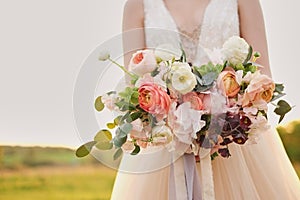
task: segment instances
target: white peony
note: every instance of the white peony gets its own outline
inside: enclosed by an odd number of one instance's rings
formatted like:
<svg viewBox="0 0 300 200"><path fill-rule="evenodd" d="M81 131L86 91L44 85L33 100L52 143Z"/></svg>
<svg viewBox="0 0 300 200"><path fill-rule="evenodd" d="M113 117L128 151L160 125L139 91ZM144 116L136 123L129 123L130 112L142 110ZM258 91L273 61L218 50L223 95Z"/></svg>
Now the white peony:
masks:
<svg viewBox="0 0 300 200"><path fill-rule="evenodd" d="M182 67L177 68L179 69L174 70L171 79L171 81L173 88L182 94L185 94L192 91L195 87L197 85L197 81L195 75L192 73L190 68Z"/></svg>
<svg viewBox="0 0 300 200"><path fill-rule="evenodd" d="M226 60L228 60L231 64L236 65L240 63L243 63L247 57L249 49L249 44L242 38L238 36L233 36L227 40L223 45L223 49L222 51L224 55Z"/></svg>

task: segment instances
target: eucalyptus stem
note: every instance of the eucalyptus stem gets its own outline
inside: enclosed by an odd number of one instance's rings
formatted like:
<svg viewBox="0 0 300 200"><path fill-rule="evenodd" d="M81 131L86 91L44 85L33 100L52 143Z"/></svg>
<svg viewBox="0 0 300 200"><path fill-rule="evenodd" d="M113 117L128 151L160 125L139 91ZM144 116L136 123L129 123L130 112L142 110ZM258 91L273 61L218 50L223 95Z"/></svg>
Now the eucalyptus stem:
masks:
<svg viewBox="0 0 300 200"><path fill-rule="evenodd" d="M114 64L116 65L128 75L132 78L136 78L136 76L135 75L130 73L126 68L115 61L110 58L107 59L109 60Z"/></svg>

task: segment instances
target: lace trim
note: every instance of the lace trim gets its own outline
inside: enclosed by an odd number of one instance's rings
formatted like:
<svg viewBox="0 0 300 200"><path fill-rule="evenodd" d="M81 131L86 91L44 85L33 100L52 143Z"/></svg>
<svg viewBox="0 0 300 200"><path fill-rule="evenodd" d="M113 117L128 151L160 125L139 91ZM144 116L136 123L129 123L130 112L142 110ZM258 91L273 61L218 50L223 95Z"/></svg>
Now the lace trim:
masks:
<svg viewBox="0 0 300 200"><path fill-rule="evenodd" d="M202 24L200 24L191 32L186 31L177 26L177 28L180 34L181 44L184 51L188 52L187 57L187 61L191 62L195 59L197 52L199 41L200 36L201 32Z"/></svg>

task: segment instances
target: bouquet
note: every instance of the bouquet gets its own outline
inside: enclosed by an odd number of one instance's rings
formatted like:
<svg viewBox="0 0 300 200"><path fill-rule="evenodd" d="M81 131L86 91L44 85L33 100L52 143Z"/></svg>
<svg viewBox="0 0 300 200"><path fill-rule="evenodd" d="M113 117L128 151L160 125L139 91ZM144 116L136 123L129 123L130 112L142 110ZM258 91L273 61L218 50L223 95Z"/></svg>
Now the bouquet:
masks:
<svg viewBox="0 0 300 200"><path fill-rule="evenodd" d="M241 145L247 143L255 143L260 134L269 128L267 115L268 103L276 106L274 112L280 116L279 123L287 112L291 111L291 107L285 100L279 100L275 105L274 101L283 96L284 84L277 84L269 77L260 72L260 66L255 62L261 55L257 52L253 52L252 47L242 38L234 36L226 41L221 49L208 50L208 55L211 61L200 66L194 66L186 62L184 50L179 56L159 49L152 50L148 49L139 51L133 54L127 69L110 58L110 54L103 54L98 59L102 61L110 60L126 73L129 83L122 91L111 91L95 99L95 107L97 111L101 111L105 108L118 113L115 119L107 124L107 128L100 130L95 136L93 140L79 147L76 152L77 157L87 156L93 147L103 150L115 149L114 159L120 157L124 151L134 155L138 154L143 149L152 146L163 146L172 151L176 149L176 143L184 143L197 153L197 147L210 148L218 147L214 154L229 158L230 154L228 147L232 142ZM115 132L114 137L111 130Z"/></svg>

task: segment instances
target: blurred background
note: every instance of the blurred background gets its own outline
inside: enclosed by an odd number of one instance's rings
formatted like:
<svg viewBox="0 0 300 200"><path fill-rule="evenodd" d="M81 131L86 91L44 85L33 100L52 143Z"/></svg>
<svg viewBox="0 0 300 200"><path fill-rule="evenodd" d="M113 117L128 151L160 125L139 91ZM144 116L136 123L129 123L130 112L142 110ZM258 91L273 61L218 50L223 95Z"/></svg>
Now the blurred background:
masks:
<svg viewBox="0 0 300 200"><path fill-rule="evenodd" d="M109 199L116 171L106 167L91 157L81 159L75 158L74 149L83 143L77 134L73 118L72 101L73 87L83 61L95 47L121 32L122 13L125 0L88 0L84 1L76 0L55 0L47 1L29 0L25 1L17 0L0 0L0 56L0 89L1 93L0 104L0 199L18 200L35 199ZM280 135L290 158L295 168L300 176L300 108L299 104L300 96L297 86L299 75L294 71L297 66L300 41L300 26L293 21L299 18L299 1L285 0L284 10L282 1L261 0L265 18L273 78L278 82L283 82L286 87L287 99L290 104L295 106L279 126L275 127ZM279 119L273 118L274 123Z"/></svg>

